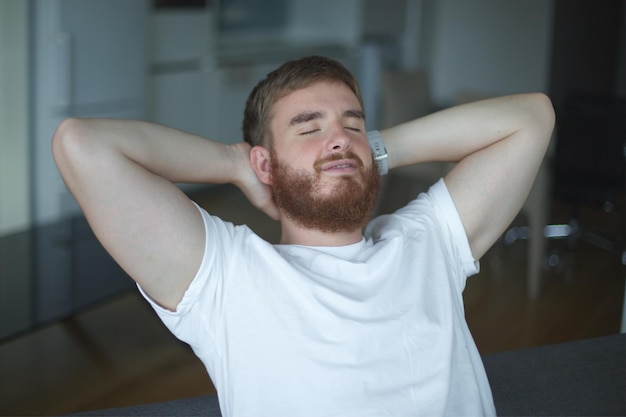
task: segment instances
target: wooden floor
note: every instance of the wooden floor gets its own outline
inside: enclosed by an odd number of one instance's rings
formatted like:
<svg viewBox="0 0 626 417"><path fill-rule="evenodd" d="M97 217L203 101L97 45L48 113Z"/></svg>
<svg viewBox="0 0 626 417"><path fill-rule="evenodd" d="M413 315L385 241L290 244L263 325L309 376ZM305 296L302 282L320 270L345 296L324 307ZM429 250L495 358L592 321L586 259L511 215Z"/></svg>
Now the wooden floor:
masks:
<svg viewBox="0 0 626 417"><path fill-rule="evenodd" d="M91 409L115 407L202 395L214 392L206 371L187 346L177 341L165 330L152 311L136 292L132 291L118 296L73 317L0 344L0 415L56 415ZM511 245L497 244L482 261L480 274L470 279L464 295L467 319L481 353L485 354L526 347L600 336L619 332L623 301L625 272L618 253L611 253L580 241L572 250L562 241L550 241L549 254L558 255L558 265L545 269L540 297L532 301L526 296L525 283L527 241L519 241ZM227 188L218 193L214 191L194 195L195 199L212 212L229 220L248 223L263 236L274 242L278 235L277 225L254 213L240 194ZM581 217L581 224L612 231L624 231L624 209L608 213L589 208ZM567 209L555 202L550 221L568 221ZM524 218L515 220L523 224Z"/></svg>

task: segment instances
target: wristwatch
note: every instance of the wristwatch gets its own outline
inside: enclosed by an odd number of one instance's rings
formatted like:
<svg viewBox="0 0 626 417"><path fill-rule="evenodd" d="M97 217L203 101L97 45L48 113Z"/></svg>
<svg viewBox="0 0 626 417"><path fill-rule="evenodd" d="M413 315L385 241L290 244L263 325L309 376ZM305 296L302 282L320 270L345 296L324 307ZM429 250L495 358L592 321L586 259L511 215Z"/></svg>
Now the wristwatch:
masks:
<svg viewBox="0 0 626 417"><path fill-rule="evenodd" d="M380 176L388 174L388 156L387 151L382 140L380 132L376 130L367 132L367 136L374 159L378 166Z"/></svg>

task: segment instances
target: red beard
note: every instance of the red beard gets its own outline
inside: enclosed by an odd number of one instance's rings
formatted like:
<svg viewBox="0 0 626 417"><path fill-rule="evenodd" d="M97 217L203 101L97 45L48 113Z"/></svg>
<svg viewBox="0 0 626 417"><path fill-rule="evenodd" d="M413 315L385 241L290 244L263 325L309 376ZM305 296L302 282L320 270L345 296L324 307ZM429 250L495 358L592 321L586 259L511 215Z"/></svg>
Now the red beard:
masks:
<svg viewBox="0 0 626 417"><path fill-rule="evenodd" d="M304 228L315 229L324 232L351 232L365 226L370 219L377 200L380 184L379 174L374 159L370 168L366 169L358 156L350 151L343 154L335 154L315 163L315 174L295 170L280 161L273 150L271 156L272 187L274 200L276 204L283 212L285 216ZM320 195L319 190L321 171L321 165L327 162L342 159L352 159L358 162L358 176L344 176L331 192L326 195Z"/></svg>

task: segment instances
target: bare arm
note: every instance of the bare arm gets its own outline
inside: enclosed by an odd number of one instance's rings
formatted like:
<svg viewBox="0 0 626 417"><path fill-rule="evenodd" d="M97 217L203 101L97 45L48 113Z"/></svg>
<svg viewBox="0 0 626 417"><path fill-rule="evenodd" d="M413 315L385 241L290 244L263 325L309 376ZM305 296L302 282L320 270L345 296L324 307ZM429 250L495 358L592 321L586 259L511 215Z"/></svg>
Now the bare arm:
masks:
<svg viewBox="0 0 626 417"><path fill-rule="evenodd" d="M514 218L527 197L547 148L554 125L554 113L549 99L544 94L536 93L500 97L455 107L385 130L382 134L388 151L390 168L430 161L459 162L444 179L459 212L468 236L473 255L478 259L488 250Z"/></svg>
<svg viewBox="0 0 626 417"><path fill-rule="evenodd" d="M53 138L53 154L65 182L77 200L96 235L105 248L131 277L139 283L150 296L166 308L174 310L198 269L204 249L205 235L201 216L194 204L175 186L174 182L232 183L240 187L252 202L271 216L277 218L269 192L259 183L249 164L249 146L245 144L225 145L166 127L138 121L94 119L68 119L59 126Z"/></svg>

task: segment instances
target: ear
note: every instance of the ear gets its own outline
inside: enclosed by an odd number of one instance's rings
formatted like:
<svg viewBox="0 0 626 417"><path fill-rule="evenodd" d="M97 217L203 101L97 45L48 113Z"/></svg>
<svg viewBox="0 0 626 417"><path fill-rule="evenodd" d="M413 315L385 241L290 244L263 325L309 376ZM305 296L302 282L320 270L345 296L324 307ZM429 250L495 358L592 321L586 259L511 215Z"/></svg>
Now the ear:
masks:
<svg viewBox="0 0 626 417"><path fill-rule="evenodd" d="M252 168L256 174L258 178L262 183L267 185L271 185L271 168L270 161L271 159L269 150L261 146L254 146L250 152L250 163Z"/></svg>

